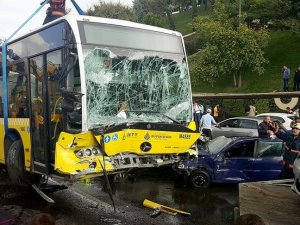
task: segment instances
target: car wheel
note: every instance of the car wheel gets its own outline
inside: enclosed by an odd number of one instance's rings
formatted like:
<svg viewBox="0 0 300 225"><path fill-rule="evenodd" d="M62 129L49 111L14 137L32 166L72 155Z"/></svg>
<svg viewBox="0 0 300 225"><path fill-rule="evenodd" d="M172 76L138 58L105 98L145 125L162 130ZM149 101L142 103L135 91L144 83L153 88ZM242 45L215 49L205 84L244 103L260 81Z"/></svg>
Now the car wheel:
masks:
<svg viewBox="0 0 300 225"><path fill-rule="evenodd" d="M9 177L12 182L13 183L17 185L27 186L30 185L30 180L29 180L25 170L24 153L23 146L21 140L17 140L12 143L7 153L7 160L6 164Z"/></svg>
<svg viewBox="0 0 300 225"><path fill-rule="evenodd" d="M207 188L209 187L211 183L211 179L209 175L205 170L199 169L191 173L189 180L192 186L198 188Z"/></svg>

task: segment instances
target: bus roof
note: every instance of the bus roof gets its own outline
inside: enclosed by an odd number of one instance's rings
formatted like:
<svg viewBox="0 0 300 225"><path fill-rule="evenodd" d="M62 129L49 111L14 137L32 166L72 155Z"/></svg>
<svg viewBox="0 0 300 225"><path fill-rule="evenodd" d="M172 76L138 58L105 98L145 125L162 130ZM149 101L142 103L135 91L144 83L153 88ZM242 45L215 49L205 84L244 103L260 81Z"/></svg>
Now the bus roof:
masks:
<svg viewBox="0 0 300 225"><path fill-rule="evenodd" d="M106 18L90 16L74 15L67 15L63 17L62 17L44 25L24 34L20 35L18 35L10 41L8 42L11 43L17 41L17 40L36 32L43 29L43 28L47 27L52 24L55 24L60 21L65 20L69 22L71 24L73 24L78 21L92 22L108 24L135 28L149 30L168 34L172 35L176 35L182 37L182 34L176 31L166 29L158 27L142 24L124 20Z"/></svg>

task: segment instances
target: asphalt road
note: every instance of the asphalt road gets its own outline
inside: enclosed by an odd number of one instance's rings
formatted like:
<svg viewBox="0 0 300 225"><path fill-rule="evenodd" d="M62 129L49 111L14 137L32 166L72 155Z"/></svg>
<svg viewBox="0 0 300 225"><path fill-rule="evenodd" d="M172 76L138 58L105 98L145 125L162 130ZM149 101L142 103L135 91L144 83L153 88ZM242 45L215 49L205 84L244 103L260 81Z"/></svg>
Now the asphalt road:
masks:
<svg viewBox="0 0 300 225"><path fill-rule="evenodd" d="M0 212L5 212L14 217L17 225L25 225L29 224L32 217L41 212L47 212L54 216L57 225L99 225L110 224L117 225L122 224L139 225L143 224L156 225L180 224L203 225L226 225L232 224L233 211L233 207L237 205L238 198L236 186L221 186L213 187L207 190L194 189L180 185L176 185L168 169L155 169L150 172L147 171L136 174L134 182L126 181L113 184L113 196L116 207L116 213L113 208L109 196L106 191L103 179L95 179L88 185L82 182L78 182L71 186L67 189L47 194L56 202L53 204L49 204L38 195L32 188L26 189L18 187L12 186L6 176L2 174L0 176ZM145 198L172 207L186 211L191 212L192 216L172 216L161 213L159 216L151 217L153 210L143 207L142 203Z"/></svg>

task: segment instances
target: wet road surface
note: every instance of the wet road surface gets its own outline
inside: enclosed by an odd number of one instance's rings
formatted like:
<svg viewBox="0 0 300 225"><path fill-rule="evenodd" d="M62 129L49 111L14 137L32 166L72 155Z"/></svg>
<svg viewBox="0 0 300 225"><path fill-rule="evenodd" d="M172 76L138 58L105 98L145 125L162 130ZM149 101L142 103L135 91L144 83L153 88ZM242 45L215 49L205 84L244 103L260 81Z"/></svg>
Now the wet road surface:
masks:
<svg viewBox="0 0 300 225"><path fill-rule="evenodd" d="M26 225L34 215L40 212L47 212L55 217L57 225L77 225L128 224L133 225L137 224L164 225L170 224L213 225L233 225L233 209L238 203L238 193L237 186L213 186L208 189L194 189L189 187L185 187L182 183L174 182L173 172L168 168L155 168L155 169L136 172L134 182L128 180L116 183L112 186L114 199L117 211L114 212L109 195L105 192L106 190L103 179L99 178L92 181L90 185L87 185L82 182L78 182L68 189L49 194L55 201L54 205L46 202L32 189L26 189L13 186L9 184L5 175L0 175L0 212L6 212L13 216L19 225ZM154 218L150 217L154 210L143 207L142 203L145 198L167 206L190 212L192 216L173 216L162 214Z"/></svg>

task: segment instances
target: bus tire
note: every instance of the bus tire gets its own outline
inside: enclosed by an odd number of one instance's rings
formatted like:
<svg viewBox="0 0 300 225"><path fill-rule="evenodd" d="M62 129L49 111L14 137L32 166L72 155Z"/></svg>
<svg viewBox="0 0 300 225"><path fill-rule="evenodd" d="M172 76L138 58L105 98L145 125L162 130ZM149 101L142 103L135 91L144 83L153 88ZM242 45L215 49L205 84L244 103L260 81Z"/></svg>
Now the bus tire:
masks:
<svg viewBox="0 0 300 225"><path fill-rule="evenodd" d="M28 186L30 185L30 181L25 169L24 150L21 140L17 140L13 142L8 151L7 157L7 161L6 165L9 177L12 183L18 185L24 186Z"/></svg>

